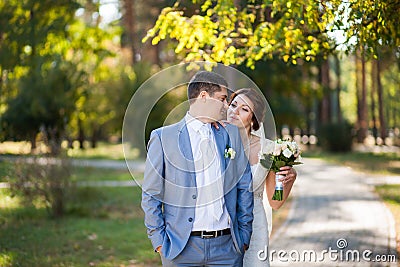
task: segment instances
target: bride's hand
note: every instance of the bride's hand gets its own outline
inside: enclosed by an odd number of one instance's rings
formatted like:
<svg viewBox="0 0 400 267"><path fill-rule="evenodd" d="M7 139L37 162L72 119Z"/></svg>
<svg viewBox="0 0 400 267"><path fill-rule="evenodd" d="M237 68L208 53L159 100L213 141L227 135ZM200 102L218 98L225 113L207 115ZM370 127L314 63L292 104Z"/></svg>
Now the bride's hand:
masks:
<svg viewBox="0 0 400 267"><path fill-rule="evenodd" d="M280 168L279 172L276 173L285 176L279 180L283 183L283 187L284 186L289 183L293 183L296 179L297 177L297 173L295 169L289 166L285 166Z"/></svg>
<svg viewBox="0 0 400 267"><path fill-rule="evenodd" d="M212 124L218 131L219 129L219 124L220 124L225 128L228 123L225 119L224 121L212 122Z"/></svg>

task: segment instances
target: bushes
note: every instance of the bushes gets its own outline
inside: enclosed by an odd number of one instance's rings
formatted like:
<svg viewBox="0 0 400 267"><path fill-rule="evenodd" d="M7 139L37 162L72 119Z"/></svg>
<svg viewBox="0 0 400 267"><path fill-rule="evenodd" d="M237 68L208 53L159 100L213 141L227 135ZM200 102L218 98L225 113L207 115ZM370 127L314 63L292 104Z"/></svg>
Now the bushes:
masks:
<svg viewBox="0 0 400 267"><path fill-rule="evenodd" d="M347 122L343 122L341 123L330 123L322 125L320 129L320 143L323 149L333 152L346 152L351 151L353 138L352 133L352 126Z"/></svg>
<svg viewBox="0 0 400 267"><path fill-rule="evenodd" d="M29 205L33 203L41 206L45 206L50 216L57 218L63 216L65 209L66 201L72 190L73 186L70 179L71 162L65 157L57 158L42 156L43 157L21 158L16 161L13 169L7 178L12 194L21 196L24 202Z"/></svg>

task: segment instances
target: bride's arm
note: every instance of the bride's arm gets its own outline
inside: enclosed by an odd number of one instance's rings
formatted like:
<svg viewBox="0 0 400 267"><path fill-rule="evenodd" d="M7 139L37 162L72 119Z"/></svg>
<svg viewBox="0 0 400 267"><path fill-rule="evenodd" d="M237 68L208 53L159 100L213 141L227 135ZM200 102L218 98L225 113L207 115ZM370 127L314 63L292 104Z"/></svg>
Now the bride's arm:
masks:
<svg viewBox="0 0 400 267"><path fill-rule="evenodd" d="M275 172L273 171L269 171L266 178L266 183L265 183L268 200L271 207L275 210L279 209L285 202L288 197L290 193L295 180L296 180L297 176L297 174L293 167L282 167L279 172L279 174L285 175L282 181L283 183L283 197L282 201L272 200L272 198L274 194L275 188Z"/></svg>

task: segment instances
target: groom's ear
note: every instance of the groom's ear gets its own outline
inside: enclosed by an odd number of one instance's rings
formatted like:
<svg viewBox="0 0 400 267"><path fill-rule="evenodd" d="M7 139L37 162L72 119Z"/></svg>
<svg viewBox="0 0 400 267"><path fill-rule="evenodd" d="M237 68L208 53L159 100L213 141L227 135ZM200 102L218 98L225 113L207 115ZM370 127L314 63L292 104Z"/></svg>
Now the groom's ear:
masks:
<svg viewBox="0 0 400 267"><path fill-rule="evenodd" d="M199 99L203 100L205 103L208 93L207 92L203 90L203 91L200 92L198 98Z"/></svg>

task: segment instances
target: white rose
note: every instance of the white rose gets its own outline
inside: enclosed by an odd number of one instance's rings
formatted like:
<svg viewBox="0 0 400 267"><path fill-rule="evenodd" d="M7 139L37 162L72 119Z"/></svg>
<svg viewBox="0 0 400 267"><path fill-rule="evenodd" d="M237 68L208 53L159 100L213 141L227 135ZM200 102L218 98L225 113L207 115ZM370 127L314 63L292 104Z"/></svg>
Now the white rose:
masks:
<svg viewBox="0 0 400 267"><path fill-rule="evenodd" d="M275 156L279 156L281 153L282 149L282 145L280 144L276 144L274 148L274 150L273 155Z"/></svg>
<svg viewBox="0 0 400 267"><path fill-rule="evenodd" d="M286 158L290 158L292 155L292 151L291 153L290 149L287 148L283 150L283 154Z"/></svg>
<svg viewBox="0 0 400 267"><path fill-rule="evenodd" d="M288 148L288 143L287 142L283 142L281 146L281 149L282 151Z"/></svg>

